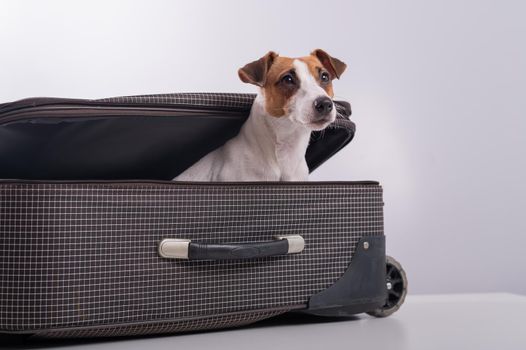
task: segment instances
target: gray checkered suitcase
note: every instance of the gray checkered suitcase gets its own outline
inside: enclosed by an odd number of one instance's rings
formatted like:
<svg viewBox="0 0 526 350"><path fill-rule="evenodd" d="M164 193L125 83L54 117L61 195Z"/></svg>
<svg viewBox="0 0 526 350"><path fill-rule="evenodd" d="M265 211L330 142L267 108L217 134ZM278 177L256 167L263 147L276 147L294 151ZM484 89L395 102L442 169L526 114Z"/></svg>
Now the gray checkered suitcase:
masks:
<svg viewBox="0 0 526 350"><path fill-rule="evenodd" d="M365 312L383 316L397 310L405 295L405 274L396 262L385 256L382 189L377 182L315 182L189 183L168 181L206 154L236 134L249 113L255 95L193 93L110 98L101 100L31 99L0 105L0 286L0 333L55 337L112 336L180 332L240 326L288 312L341 316ZM350 106L344 102L337 102L338 118L324 133L313 133L306 157L311 171L348 143L354 135L354 124L349 120Z"/></svg>

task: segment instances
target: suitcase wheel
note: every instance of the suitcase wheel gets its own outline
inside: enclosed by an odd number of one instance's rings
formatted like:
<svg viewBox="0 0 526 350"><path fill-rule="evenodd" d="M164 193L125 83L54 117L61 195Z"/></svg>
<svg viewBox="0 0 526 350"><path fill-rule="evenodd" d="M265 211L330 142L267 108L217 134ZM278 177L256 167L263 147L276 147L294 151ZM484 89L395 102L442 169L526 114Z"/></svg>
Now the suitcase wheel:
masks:
<svg viewBox="0 0 526 350"><path fill-rule="evenodd" d="M400 263L391 256L386 256L386 277L387 299L385 305L379 308L366 313L376 317L386 317L392 314L398 310L404 302L407 294L408 280L405 272Z"/></svg>

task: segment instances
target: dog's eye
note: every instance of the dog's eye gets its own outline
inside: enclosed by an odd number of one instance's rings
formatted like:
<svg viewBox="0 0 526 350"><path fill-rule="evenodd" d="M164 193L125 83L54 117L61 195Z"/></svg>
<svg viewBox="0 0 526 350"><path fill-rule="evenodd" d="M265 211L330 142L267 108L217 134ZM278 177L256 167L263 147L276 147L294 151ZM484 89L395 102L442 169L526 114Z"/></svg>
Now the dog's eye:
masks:
<svg viewBox="0 0 526 350"><path fill-rule="evenodd" d="M330 79L329 74L326 72L322 72L320 76L321 81L324 82L328 82Z"/></svg>
<svg viewBox="0 0 526 350"><path fill-rule="evenodd" d="M286 84L291 84L291 85L295 83L293 76L290 74L286 74L288 75L283 76L281 80L281 82L285 83Z"/></svg>

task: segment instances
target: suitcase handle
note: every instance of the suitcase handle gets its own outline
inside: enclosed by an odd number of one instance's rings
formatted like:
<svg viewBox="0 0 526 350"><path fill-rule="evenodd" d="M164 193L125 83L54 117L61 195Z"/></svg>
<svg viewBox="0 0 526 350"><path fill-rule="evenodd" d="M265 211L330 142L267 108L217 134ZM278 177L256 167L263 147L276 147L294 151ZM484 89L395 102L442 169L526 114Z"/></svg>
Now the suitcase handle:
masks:
<svg viewBox="0 0 526 350"><path fill-rule="evenodd" d="M165 239L160 242L159 247L159 253L163 258L194 260L231 260L250 259L275 256L297 253L304 251L305 243L303 237L299 235L286 235L282 236L275 236L273 241L253 243L225 244L211 244L195 242L187 239Z"/></svg>

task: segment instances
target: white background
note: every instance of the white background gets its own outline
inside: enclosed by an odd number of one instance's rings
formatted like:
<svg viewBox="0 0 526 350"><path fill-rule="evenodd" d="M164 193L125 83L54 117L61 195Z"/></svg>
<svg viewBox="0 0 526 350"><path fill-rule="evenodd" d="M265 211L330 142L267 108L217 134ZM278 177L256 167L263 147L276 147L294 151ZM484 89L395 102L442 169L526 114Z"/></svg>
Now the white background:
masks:
<svg viewBox="0 0 526 350"><path fill-rule="evenodd" d="M315 48L321 48L348 63L349 69L335 85L336 97L351 101L358 134L353 142L311 176L312 180L343 180L378 179L385 188L385 214L389 253L401 261L409 274L411 293L477 292L502 291L526 293L526 140L526 3L522 1L488 0L401 1L229 1L25 1L0 1L0 102L35 96L93 98L120 95L195 91L230 92L254 92L255 88L241 83L236 75L237 68L273 49L287 56L305 55Z"/></svg>

